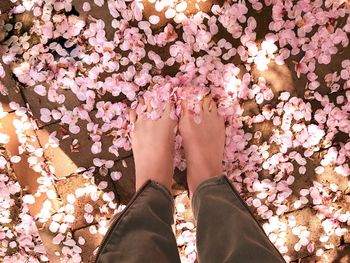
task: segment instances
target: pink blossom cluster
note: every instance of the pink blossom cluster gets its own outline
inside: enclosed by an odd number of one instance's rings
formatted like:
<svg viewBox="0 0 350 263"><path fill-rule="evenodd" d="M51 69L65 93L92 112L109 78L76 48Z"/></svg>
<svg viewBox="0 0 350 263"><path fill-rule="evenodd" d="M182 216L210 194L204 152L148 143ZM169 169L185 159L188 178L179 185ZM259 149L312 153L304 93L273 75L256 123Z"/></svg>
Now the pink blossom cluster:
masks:
<svg viewBox="0 0 350 263"><path fill-rule="evenodd" d="M39 236L38 230L36 226L33 217L29 215L28 203L28 196L26 195L22 196L22 190L19 184L16 180L11 164L19 162L20 156L14 156L10 157L6 155L6 150L2 147L10 141L7 135L0 133L0 186L1 190L0 199L0 223L0 260L4 262L20 262L28 260L32 262L47 262L48 260L44 247Z"/></svg>
<svg viewBox="0 0 350 263"><path fill-rule="evenodd" d="M190 200L185 192L175 197L175 205L176 235L176 239L179 250L181 262L188 263L192 263L196 262L196 227L193 221L189 221L188 217L190 209Z"/></svg>

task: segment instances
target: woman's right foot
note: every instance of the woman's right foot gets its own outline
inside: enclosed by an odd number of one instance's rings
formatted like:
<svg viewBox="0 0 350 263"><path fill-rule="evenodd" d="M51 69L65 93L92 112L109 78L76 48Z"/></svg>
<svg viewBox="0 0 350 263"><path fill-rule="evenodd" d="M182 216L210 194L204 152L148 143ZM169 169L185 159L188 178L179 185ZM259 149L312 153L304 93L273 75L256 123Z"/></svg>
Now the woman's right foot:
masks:
<svg viewBox="0 0 350 263"><path fill-rule="evenodd" d="M210 98L206 97L201 102L201 108L200 115L201 121L198 125L194 121L194 114L190 112L187 108L186 102L182 101L183 113L179 122L179 130L183 140L185 155L187 163L187 181L191 197L199 184L209 178L222 175L222 165L225 141L225 128L223 116L218 114L216 103Z"/></svg>

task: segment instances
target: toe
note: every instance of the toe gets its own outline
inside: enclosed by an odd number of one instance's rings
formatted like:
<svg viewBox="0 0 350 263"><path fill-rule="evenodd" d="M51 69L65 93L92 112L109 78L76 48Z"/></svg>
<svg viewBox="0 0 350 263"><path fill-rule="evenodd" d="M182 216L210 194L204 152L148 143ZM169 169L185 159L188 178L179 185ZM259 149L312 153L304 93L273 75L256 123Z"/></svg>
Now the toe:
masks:
<svg viewBox="0 0 350 263"><path fill-rule="evenodd" d="M151 100L149 99L145 99L145 103L147 106L147 112L152 112L153 109L151 105Z"/></svg>
<svg viewBox="0 0 350 263"><path fill-rule="evenodd" d="M218 112L217 106L216 102L211 99L211 102L209 106L209 112L211 112L217 114Z"/></svg>
<svg viewBox="0 0 350 263"><path fill-rule="evenodd" d="M204 99L201 99L198 104L199 106L200 112L202 112L204 108L203 106L204 104Z"/></svg>
<svg viewBox="0 0 350 263"><path fill-rule="evenodd" d="M163 110L162 114L161 118L164 119L164 118L167 119L171 119L171 113L175 106L173 102L168 102L165 104L164 111Z"/></svg>
<svg viewBox="0 0 350 263"><path fill-rule="evenodd" d="M210 97L205 97L203 100L203 104L202 108L203 106L203 111L205 112L209 112L210 110L210 108L212 101Z"/></svg>
<svg viewBox="0 0 350 263"><path fill-rule="evenodd" d="M189 114L187 102L186 100L183 100L181 101L182 115L180 116L185 117L189 115Z"/></svg>
<svg viewBox="0 0 350 263"><path fill-rule="evenodd" d="M168 113L169 114L174 106L173 102L168 102L165 104L164 113Z"/></svg>
<svg viewBox="0 0 350 263"><path fill-rule="evenodd" d="M130 109L129 114L129 119L131 123L135 123L136 122L137 114L135 109Z"/></svg>

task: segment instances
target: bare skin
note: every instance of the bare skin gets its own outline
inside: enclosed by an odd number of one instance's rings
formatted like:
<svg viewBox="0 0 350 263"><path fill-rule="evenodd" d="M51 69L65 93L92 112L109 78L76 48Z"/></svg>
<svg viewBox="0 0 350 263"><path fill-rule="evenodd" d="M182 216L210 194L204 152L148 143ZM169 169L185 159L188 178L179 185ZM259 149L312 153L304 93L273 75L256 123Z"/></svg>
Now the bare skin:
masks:
<svg viewBox="0 0 350 263"><path fill-rule="evenodd" d="M215 102L212 99L205 97L201 103L202 109L200 113L201 119L200 123L196 124L193 119L193 114L188 110L185 102L182 103L184 113L179 122L179 130L183 140L183 142L187 164L187 180L191 198L198 185L209 178L222 175L222 165L225 140L225 133L224 118L218 114Z"/></svg>
<svg viewBox="0 0 350 263"><path fill-rule="evenodd" d="M186 102L182 102L183 114L179 121L179 130L183 140L185 155L187 162L187 181L191 196L199 184L208 179L222 174L222 166L225 138L224 118L218 114L215 102L209 98L205 98L200 104L202 109L200 113L201 119L200 124L196 124L193 119L193 114L187 110ZM176 121L172 120L169 115L172 105L168 103L166 109L160 119L155 121L147 119L143 116L138 116L134 110L130 112L130 120L135 123L135 129L131 134L131 138L135 164L136 176L136 191L149 179L154 180L164 185L170 190L172 181ZM148 104L148 112L151 108Z"/></svg>
<svg viewBox="0 0 350 263"><path fill-rule="evenodd" d="M148 119L144 116L137 116L135 110L130 111L130 120L135 123L134 131L131 134L132 147L134 156L136 179L136 191L149 179L156 181L164 185L170 190L172 184L174 151L175 141L175 133L176 121L172 120L169 115L172 105L168 103L161 118L157 120ZM151 111L151 107L148 103L148 111Z"/></svg>

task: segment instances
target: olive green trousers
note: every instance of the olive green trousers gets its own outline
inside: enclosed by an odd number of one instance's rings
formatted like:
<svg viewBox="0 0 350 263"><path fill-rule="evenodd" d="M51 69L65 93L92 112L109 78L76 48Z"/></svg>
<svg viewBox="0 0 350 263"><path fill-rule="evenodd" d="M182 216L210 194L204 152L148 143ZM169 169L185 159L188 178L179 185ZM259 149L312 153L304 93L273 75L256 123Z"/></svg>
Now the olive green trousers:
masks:
<svg viewBox="0 0 350 263"><path fill-rule="evenodd" d="M202 263L247 262L266 263L285 262L282 256L270 241L259 224L226 176L219 176L207 180L199 185L192 198L192 208L197 224L197 244L198 262ZM174 221L174 202L171 194L167 188L157 182L149 180L140 188L123 212L114 218L109 229L104 238L96 255L96 263L172 263L180 262L176 241L171 225Z"/></svg>

